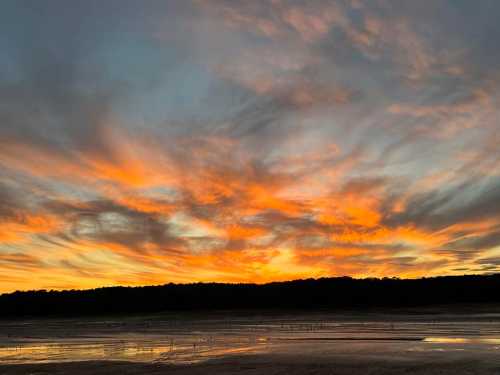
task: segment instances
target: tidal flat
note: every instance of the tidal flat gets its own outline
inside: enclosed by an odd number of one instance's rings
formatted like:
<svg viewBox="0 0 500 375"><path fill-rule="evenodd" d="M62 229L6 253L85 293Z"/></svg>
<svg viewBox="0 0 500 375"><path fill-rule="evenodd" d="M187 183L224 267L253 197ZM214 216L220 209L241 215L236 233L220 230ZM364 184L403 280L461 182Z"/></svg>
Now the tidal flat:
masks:
<svg viewBox="0 0 500 375"><path fill-rule="evenodd" d="M349 312L327 312L315 313L293 312L225 312L163 314L144 316L93 318L0 320L0 374L248 374L500 374L500 313L484 309L479 311L463 311L459 314L447 311Z"/></svg>

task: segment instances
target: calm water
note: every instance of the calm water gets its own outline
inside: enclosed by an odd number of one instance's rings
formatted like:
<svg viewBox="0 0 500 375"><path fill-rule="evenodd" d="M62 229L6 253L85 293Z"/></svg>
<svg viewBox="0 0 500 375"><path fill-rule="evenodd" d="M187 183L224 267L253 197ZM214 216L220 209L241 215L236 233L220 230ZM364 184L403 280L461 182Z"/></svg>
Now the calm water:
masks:
<svg viewBox="0 0 500 375"><path fill-rule="evenodd" d="M461 316L385 316L360 316L354 317L329 315L317 316L258 316L239 318L187 318L179 316L131 318L111 320L61 320L0 322L0 363L27 363L84 360L120 360L175 363L190 363L237 354L276 353L296 351L302 353L356 353L362 355L396 355L403 356L424 352L497 351L500 356L500 315L481 315Z"/></svg>

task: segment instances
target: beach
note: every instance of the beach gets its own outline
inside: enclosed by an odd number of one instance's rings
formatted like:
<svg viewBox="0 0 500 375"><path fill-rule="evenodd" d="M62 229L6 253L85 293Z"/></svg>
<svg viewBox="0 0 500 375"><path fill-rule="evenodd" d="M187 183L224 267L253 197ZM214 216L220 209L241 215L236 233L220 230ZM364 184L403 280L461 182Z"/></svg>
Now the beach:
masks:
<svg viewBox="0 0 500 375"><path fill-rule="evenodd" d="M370 358L359 356L308 356L286 355L263 355L259 356L239 356L187 365L168 365L156 363L144 363L101 361L13 365L0 365L0 375L47 375L51 374L100 375L110 375L118 374L122 375L157 374L194 375L212 374L229 375L236 374L261 375L300 375L304 374L327 375L355 375L359 374L382 375L416 374L429 375L444 375L449 374L459 375L478 374L491 375L500 373L500 362L497 355L481 355L441 356L416 356L409 358Z"/></svg>
<svg viewBox="0 0 500 375"><path fill-rule="evenodd" d="M477 313L452 314L431 312L390 314L386 313L266 313L236 314L227 312L204 314L178 314L108 318L17 320L0 322L0 374L168 374L355 374L500 374L500 314L482 311Z"/></svg>

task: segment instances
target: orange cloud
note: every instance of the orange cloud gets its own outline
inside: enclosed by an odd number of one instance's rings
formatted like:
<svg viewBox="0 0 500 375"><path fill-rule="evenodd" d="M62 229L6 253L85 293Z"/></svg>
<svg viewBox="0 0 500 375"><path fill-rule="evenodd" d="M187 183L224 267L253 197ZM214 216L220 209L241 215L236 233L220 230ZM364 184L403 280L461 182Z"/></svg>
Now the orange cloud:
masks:
<svg viewBox="0 0 500 375"><path fill-rule="evenodd" d="M153 141L138 137L128 138L123 134L114 138L109 159L91 152L80 154L73 160L64 160L40 149L31 154L29 145L12 145L27 151L22 170L26 175L50 179L56 176L67 183L91 189L100 198L92 202L76 197L40 203L37 214L26 215L3 226L1 241L19 246L42 246L40 250L50 255L39 274L44 281L38 286L85 286L152 283L171 281L267 281L303 277L347 274L359 276L381 276L391 273L404 276L418 276L430 271L451 272L442 262L455 262L450 256L434 251L457 239L488 235L500 224L493 218L474 223L455 223L436 230L411 223L388 224L387 216L405 214L414 196L425 189L432 192L434 185L446 183L448 176L436 174L422 180L415 191L410 190L396 210L388 203L387 187L393 182L386 178L360 179L348 175L362 160L356 152L348 157L330 143L316 153L283 154L269 165L255 163L251 153L238 141L223 138L179 139L171 142L182 147L164 147L164 140ZM31 285L21 263L13 270L12 260L5 260L0 269L19 278L26 288ZM58 163L72 167L74 180L58 169ZM42 245L34 245L31 235L44 235ZM12 149L0 151L0 159L6 163ZM114 270L117 265L135 276L126 276ZM152 154L159 160L169 160L167 165L152 162ZM36 168L36 160L45 160L44 168ZM314 186L313 181L321 181L321 188Z"/></svg>

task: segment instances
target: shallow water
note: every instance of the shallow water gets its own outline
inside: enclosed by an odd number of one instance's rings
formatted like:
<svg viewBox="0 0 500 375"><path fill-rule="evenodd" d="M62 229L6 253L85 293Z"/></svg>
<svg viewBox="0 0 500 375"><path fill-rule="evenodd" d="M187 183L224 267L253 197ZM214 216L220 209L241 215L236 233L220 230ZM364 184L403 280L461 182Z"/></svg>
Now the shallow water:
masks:
<svg viewBox="0 0 500 375"><path fill-rule="evenodd" d="M178 316L130 318L107 320L92 319L80 320L40 320L0 322L0 363L34 363L85 360L121 360L146 362L191 363L238 354L277 353L292 353L297 352L311 354L331 353L388 356L409 356L413 353L432 352L497 352L500 356L500 316L483 314L465 317L455 316L359 316L318 315L310 316L276 316L224 317L207 318Z"/></svg>

